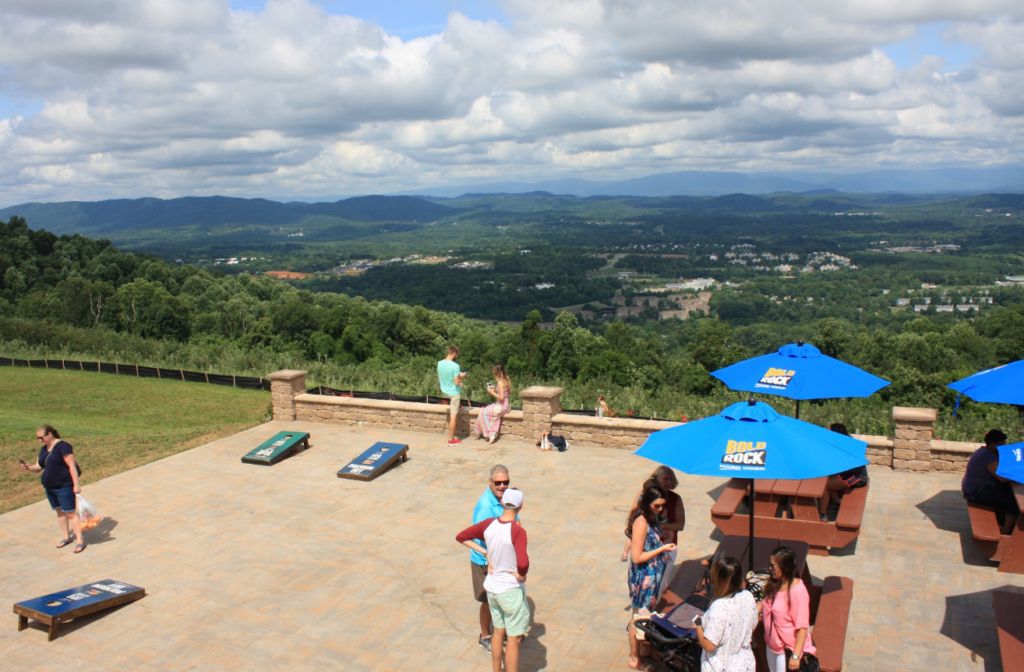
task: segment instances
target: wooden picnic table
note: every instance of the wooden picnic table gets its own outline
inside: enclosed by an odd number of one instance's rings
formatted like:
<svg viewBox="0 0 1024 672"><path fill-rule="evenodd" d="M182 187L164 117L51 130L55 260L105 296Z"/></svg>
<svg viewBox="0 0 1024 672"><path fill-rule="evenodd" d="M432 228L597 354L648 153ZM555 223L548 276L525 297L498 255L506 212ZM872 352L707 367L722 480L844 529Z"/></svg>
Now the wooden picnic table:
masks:
<svg viewBox="0 0 1024 672"><path fill-rule="evenodd" d="M830 548L844 548L858 537L865 506L868 487L851 490L844 494L842 505L834 522L820 522L816 499L827 496L827 477L806 480L754 479L754 506L755 536L767 538L781 538L801 540L809 545L809 554L827 556ZM711 510L712 521L726 535L749 535L749 513L736 513L748 492L746 479L734 479L729 481Z"/></svg>
<svg viewBox="0 0 1024 672"><path fill-rule="evenodd" d="M813 479L801 480L769 479L754 479L755 503L755 516L776 516L780 507L788 509L783 514L791 513L794 520L804 520L819 522L819 516L816 499L826 496L827 476Z"/></svg>

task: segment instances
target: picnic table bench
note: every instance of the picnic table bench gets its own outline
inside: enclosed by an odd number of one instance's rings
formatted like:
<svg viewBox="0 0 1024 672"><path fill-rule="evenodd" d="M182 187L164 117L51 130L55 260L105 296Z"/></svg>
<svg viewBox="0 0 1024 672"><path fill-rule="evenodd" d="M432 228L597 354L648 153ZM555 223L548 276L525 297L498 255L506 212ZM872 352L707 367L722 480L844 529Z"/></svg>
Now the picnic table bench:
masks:
<svg viewBox="0 0 1024 672"><path fill-rule="evenodd" d="M816 612L813 620L812 639L816 647L820 668L824 672L841 672L846 637L853 594L853 580L845 577L829 576L824 579Z"/></svg>
<svg viewBox="0 0 1024 672"><path fill-rule="evenodd" d="M967 502L972 531L972 537L975 543L989 559L999 563L998 572L1024 574L1024 515L1020 516L1015 527L1009 535L1002 534L997 515L993 507L971 502ZM1024 484L1013 482L1011 486L1019 506L1024 512Z"/></svg>
<svg viewBox="0 0 1024 672"><path fill-rule="evenodd" d="M819 587L814 584L808 562L809 546L806 542L776 538L768 539L757 537L754 544L754 568L759 569L767 568L770 552L780 545L789 546L794 550L797 562L797 574L808 588L811 609L812 639L815 644L820 667L823 672L841 672L852 600L854 582L847 577L827 576ZM679 604L699 586L712 555L702 560L689 560L681 563L657 610L665 613ZM726 536L715 551L738 558L743 568L747 567L749 538L745 536ZM764 644L763 626L759 624L754 636L760 651L765 651ZM756 657L759 672L767 672L767 665L760 652Z"/></svg>
<svg viewBox="0 0 1024 672"><path fill-rule="evenodd" d="M1024 669L1024 595L997 590L992 593L992 598L1003 669L1007 671Z"/></svg>
<svg viewBox="0 0 1024 672"><path fill-rule="evenodd" d="M816 500L826 495L827 478L797 480L754 479L755 500L753 506L755 522L755 534L759 536L802 540L808 544L812 555L829 555L829 548L845 548L858 537L866 505L868 486L852 490L845 493L835 522L820 522ZM734 478L730 480L711 509L712 522L726 535L743 535L749 531L749 513L737 513L748 492L747 480Z"/></svg>
<svg viewBox="0 0 1024 672"><path fill-rule="evenodd" d="M995 509L990 506L971 502L967 502L972 531L972 537L979 548L990 559L997 562L1001 560L1010 539L1010 535L1003 535L1000 527Z"/></svg>

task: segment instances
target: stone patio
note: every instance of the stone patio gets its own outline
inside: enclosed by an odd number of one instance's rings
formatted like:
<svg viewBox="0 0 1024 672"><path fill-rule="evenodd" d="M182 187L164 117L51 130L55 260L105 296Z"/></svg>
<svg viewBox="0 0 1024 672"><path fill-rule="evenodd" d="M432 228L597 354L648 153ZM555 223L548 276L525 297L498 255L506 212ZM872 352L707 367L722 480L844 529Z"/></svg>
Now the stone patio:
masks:
<svg viewBox="0 0 1024 672"><path fill-rule="evenodd" d="M0 602L7 604L108 577L145 587L149 595L139 602L63 625L61 637L51 644L39 623L18 634L13 613L0 633L0 667L4 670L363 670L490 671L490 657L477 646L477 606L471 597L467 552L453 538L468 523L492 463L508 465L514 485L525 490L523 521L530 535L531 569L527 590L535 606L535 626L523 649L522 670L626 670L627 590L620 555L627 504L654 464L615 448L572 448L566 453L542 453L522 441L472 442L449 449L443 435L363 429L319 424L274 422L87 486L84 493L107 519L86 537L91 546L81 555L53 548L60 533L45 500L0 517ZM848 671L1001 670L989 591L1009 585L1024 593L1024 576L999 574L972 544L957 474L903 474L875 467L861 538L853 554L808 559L814 576L846 575L856 582L844 667ZM716 546L709 510L722 479L681 476L689 523L679 542L682 558L708 555ZM369 484L334 477L340 467L379 439L410 444L410 460ZM270 468L240 463L240 456L283 428L310 431L312 449Z"/></svg>

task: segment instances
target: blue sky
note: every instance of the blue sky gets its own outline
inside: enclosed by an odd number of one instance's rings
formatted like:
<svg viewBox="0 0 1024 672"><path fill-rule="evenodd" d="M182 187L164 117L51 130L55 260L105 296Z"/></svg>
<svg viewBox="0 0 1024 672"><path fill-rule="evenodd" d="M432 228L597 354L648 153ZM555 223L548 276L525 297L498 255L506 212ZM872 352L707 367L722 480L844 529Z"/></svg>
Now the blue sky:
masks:
<svg viewBox="0 0 1024 672"><path fill-rule="evenodd" d="M409 39L436 34L443 31L450 11L458 11L473 19L506 22L507 18L497 4L483 0L378 0L373 2L356 0L317 0L319 4L331 14L354 16L376 24L383 28L390 34ZM251 11L261 11L266 4L265 0L230 0L231 7Z"/></svg>
<svg viewBox="0 0 1024 672"><path fill-rule="evenodd" d="M879 46L902 70L917 65L923 55L938 55L947 62L946 71L957 71L969 66L978 53L972 45L944 40L942 35L949 27L949 22L936 22L918 26L915 35L912 39L897 43Z"/></svg>

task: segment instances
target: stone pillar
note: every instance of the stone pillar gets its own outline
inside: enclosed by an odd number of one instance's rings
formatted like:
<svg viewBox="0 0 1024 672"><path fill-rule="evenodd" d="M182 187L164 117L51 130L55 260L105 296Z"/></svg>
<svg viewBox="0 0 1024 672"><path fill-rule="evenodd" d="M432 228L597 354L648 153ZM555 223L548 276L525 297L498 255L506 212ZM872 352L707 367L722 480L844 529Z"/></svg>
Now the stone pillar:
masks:
<svg viewBox="0 0 1024 672"><path fill-rule="evenodd" d="M295 397L300 394L305 394L307 372L299 370L282 370L271 373L267 376L271 382L271 387L273 410L273 421L294 421L296 417L296 408Z"/></svg>
<svg viewBox="0 0 1024 672"><path fill-rule="evenodd" d="M523 428L524 438L528 441L534 441L542 434L549 432L552 424L552 417L561 412L560 401L560 395L565 388L558 387L531 386L520 393L523 403Z"/></svg>
<svg viewBox="0 0 1024 672"><path fill-rule="evenodd" d="M894 407L892 412L895 426L895 436L893 444L893 470L898 471L929 472L931 468L931 445L933 425L937 418L936 409L920 408Z"/></svg>

